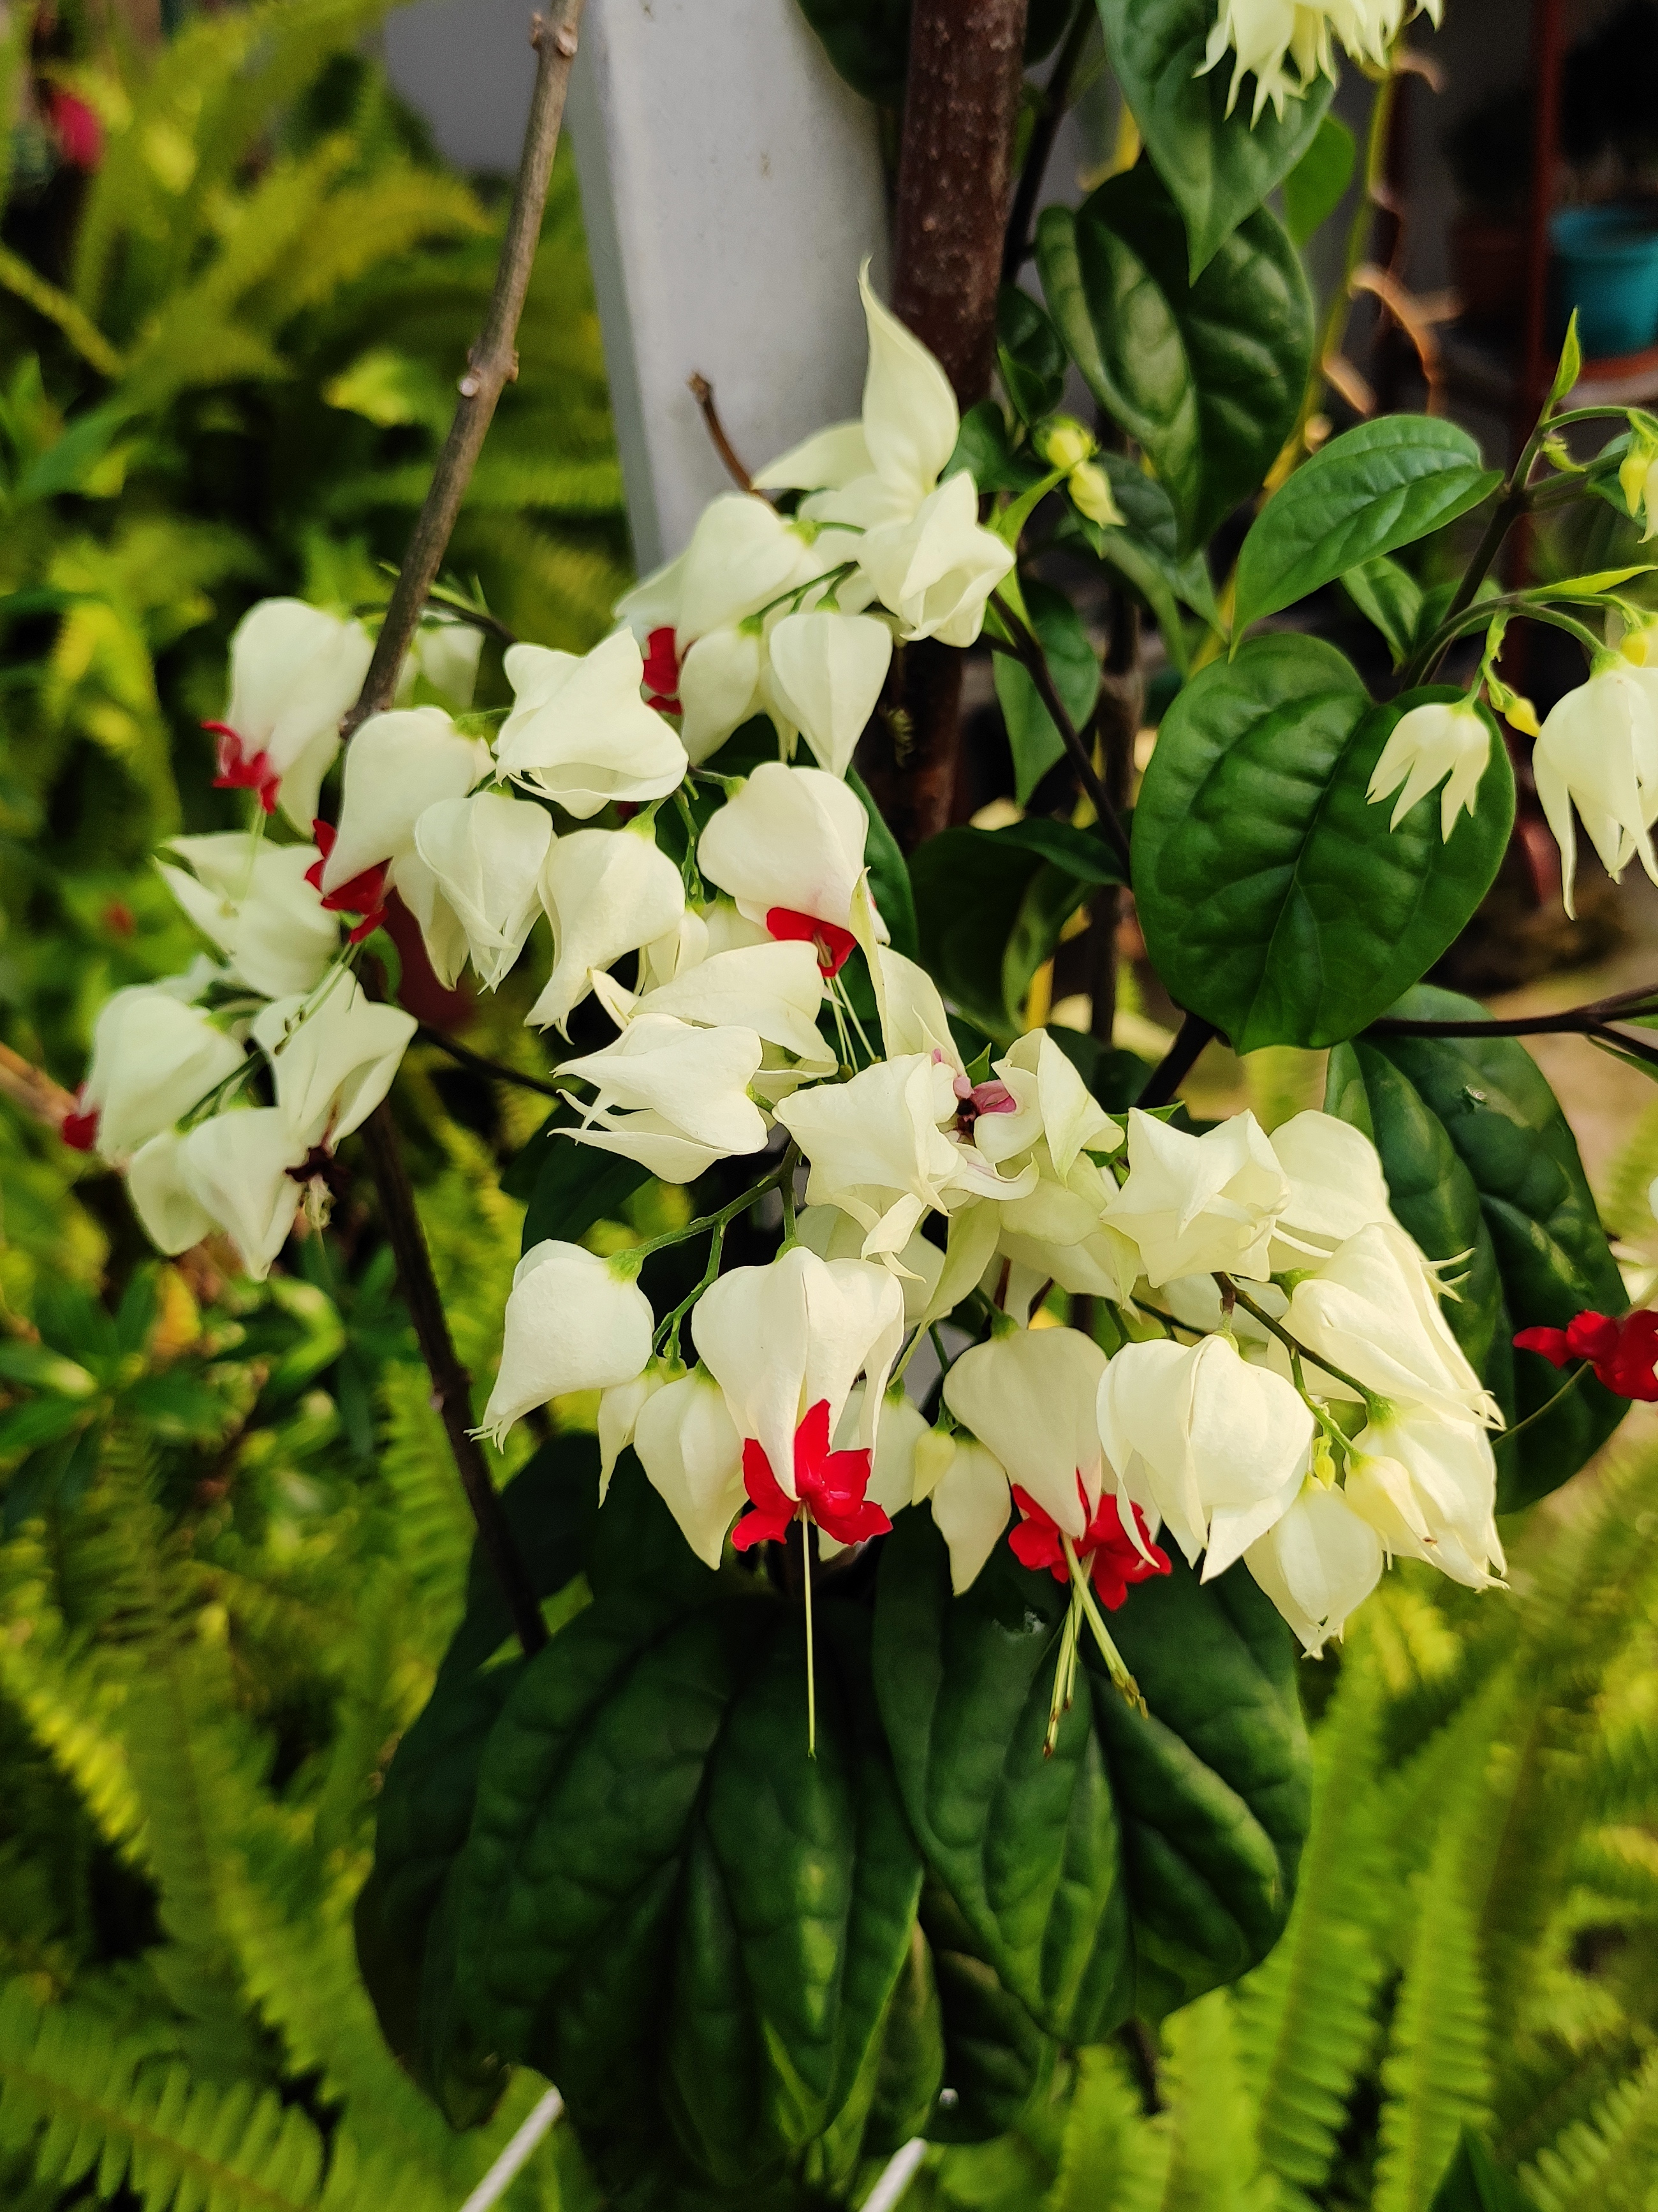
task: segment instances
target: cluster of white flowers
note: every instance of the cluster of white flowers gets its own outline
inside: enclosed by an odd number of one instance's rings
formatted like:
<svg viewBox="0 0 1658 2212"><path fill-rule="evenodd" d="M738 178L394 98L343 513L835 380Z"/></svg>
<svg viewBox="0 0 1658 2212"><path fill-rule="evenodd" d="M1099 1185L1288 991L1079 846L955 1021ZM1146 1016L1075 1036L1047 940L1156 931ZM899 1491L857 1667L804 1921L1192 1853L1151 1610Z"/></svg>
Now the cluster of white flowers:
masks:
<svg viewBox="0 0 1658 2212"><path fill-rule="evenodd" d="M1436 1275L1392 1216L1375 1149L1345 1124L1309 1113L1269 1138L1248 1114L1196 1135L1154 1114L1108 1115L1046 1030L969 1064L934 981L890 945L865 865L868 816L844 775L900 640L975 638L1012 555L980 520L973 477L945 474L960 425L938 365L868 292L871 357L863 420L823 433L762 474L796 510L737 493L711 504L684 555L623 603L623 626L583 658L518 644L505 657L515 702L490 746L435 704L404 704L365 722L345 755L338 822L299 845L260 834L267 811L306 824L367 656L357 627L282 602L254 611L236 637L221 777L258 794L252 832L176 840L163 874L219 955L173 982L122 994L103 1012L81 1116L164 1250L223 1227L257 1273L269 1267L331 1149L383 1097L415 1024L363 994L349 964L394 889L417 920L437 975L499 985L545 914L553 959L528 1020L556 1033L593 996L616 1034L556 1067L576 1109L562 1139L620 1154L679 1184L728 1159L755 1159L751 1187L711 1221L708 1272L684 1305L659 1322L639 1283L649 1245L608 1258L550 1240L518 1268L485 1428L499 1440L529 1411L564 1393L597 1390L604 1484L629 1444L706 1562L811 1522L823 1552L884 1532L896 1511L925 1504L946 1539L956 1589L973 1583L1009 1524L1017 1559L1064 1580L1112 1660L1101 1613L1167 1564L1160 1531L1212 1576L1242 1559L1313 1652L1339 1630L1394 1553L1427 1559L1476 1587L1501 1571L1489 1431L1499 1418L1444 1322ZM719 1273L724 1225L766 1188L780 1192L786 1231L773 1262ZM932 1427L902 1389L910 1354L953 1315L983 1338L949 1364ZM738 779L700 768L756 714L770 718L780 753ZM440 630L419 672L470 692L471 665ZM1101 1340L1047 1311L1050 1288L1092 1303ZM841 972L854 956L868 973L875 1020ZM657 813L670 802L682 860L658 843Z"/></svg>
<svg viewBox="0 0 1658 2212"><path fill-rule="evenodd" d="M1443 0L1222 0L1219 16L1211 33L1200 76L1216 68L1230 51L1235 58L1227 112L1236 106L1244 76L1255 75L1256 88L1252 120L1257 120L1269 99L1281 117L1286 98L1303 94L1320 74L1334 76L1333 41L1339 41L1352 58L1377 67L1385 64L1390 46L1406 21L1420 12L1439 23Z"/></svg>

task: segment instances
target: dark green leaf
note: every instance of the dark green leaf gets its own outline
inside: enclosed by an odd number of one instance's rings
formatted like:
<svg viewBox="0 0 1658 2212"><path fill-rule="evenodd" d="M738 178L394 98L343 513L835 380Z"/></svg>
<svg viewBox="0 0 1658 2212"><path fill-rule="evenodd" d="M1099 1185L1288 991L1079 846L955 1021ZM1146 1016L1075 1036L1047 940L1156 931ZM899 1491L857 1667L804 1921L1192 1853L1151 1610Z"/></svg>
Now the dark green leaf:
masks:
<svg viewBox="0 0 1658 2212"><path fill-rule="evenodd" d="M1100 664L1081 618L1066 593L1033 579L1023 586L1027 612L1047 658L1050 674L1074 728L1080 730L1095 708L1100 684ZM1017 802L1023 807L1046 774L1066 756L1063 738L1023 663L1006 654L995 656L993 678L1005 722L1015 768Z"/></svg>
<svg viewBox="0 0 1658 2212"><path fill-rule="evenodd" d="M1298 258L1277 218L1260 209L1222 245L1195 281L1188 279L1181 216L1155 173L1145 166L1107 181L1075 215L1059 206L1045 210L1039 226L1038 256L1045 295L1073 359L1100 403L1144 449L1181 516L1183 545L1201 544L1234 507L1261 486L1292 427L1304 387L1313 343L1313 306Z"/></svg>
<svg viewBox="0 0 1658 2212"><path fill-rule="evenodd" d="M799 0L803 15L821 41L836 70L862 97L878 105L896 107L902 105L908 55L910 0Z"/></svg>
<svg viewBox="0 0 1658 2212"><path fill-rule="evenodd" d="M89 1414L85 1401L58 1395L25 1402L0 1415L0 1459L32 1451L70 1435L87 1422Z"/></svg>
<svg viewBox="0 0 1658 2212"><path fill-rule="evenodd" d="M1367 803L1367 785L1394 724L1413 703L1462 695L1433 689L1374 707L1350 663L1330 645L1297 634L1253 640L1232 663L1208 667L1183 690L1164 718L1135 815L1133 874L1138 910L1153 963L1178 1004L1212 1022L1242 1052L1275 1043L1322 1047L1356 1035L1432 965L1466 925L1495 878L1512 828L1515 792L1505 748L1496 737L1473 816L1460 815L1448 842L1442 841L1439 794L1424 799L1391 831L1389 806Z"/></svg>
<svg viewBox="0 0 1658 2212"><path fill-rule="evenodd" d="M1036 422L1059 407L1066 378L1066 357L1064 344L1042 307L1018 286L1004 285L999 295L997 311L997 361L1003 385L1016 411L1027 424Z"/></svg>
<svg viewBox="0 0 1658 2212"><path fill-rule="evenodd" d="M1442 1309L1470 1364L1484 1376L1506 1319L1494 1249L1482 1215L1479 1189L1442 1123L1376 1040L1338 1046L1330 1058L1326 1108L1371 1136L1382 1162L1393 1212L1424 1252L1436 1261L1460 1261L1471 1255L1455 1281L1458 1296Z"/></svg>
<svg viewBox="0 0 1658 2212"><path fill-rule="evenodd" d="M1511 1352L1511 1334L1534 1326L1564 1327L1585 1310L1621 1314L1628 1299L1583 1173L1576 1139L1541 1070L1516 1039L1372 1036L1364 1044L1394 1065L1442 1125L1476 1188L1501 1285L1502 1304L1485 1379L1509 1413L1522 1420L1545 1407L1560 1389L1564 1376L1535 1353ZM1572 1475L1612 1434L1628 1409L1625 1403L1588 1378L1510 1443L1497 1443L1500 1506L1509 1511L1551 1492ZM1468 1021L1485 1018L1477 1002L1425 985L1411 992L1391 1011L1404 1018Z"/></svg>
<svg viewBox="0 0 1658 2212"><path fill-rule="evenodd" d="M1016 452L1010 443L1007 423L1000 404L993 398L981 401L963 417L957 443L943 474L947 477L966 467L981 493L1005 490L1021 494L1049 473L1027 448Z"/></svg>
<svg viewBox="0 0 1658 2212"><path fill-rule="evenodd" d="M865 859L876 905L889 931L892 949L908 958L917 957L917 921L908 872L896 841L863 780L855 769L848 769L845 780L864 805L869 823L865 846Z"/></svg>
<svg viewBox="0 0 1658 2212"><path fill-rule="evenodd" d="M1235 641L1255 621L1295 604L1363 562L1416 542L1448 525L1486 498L1502 482L1500 473L1485 469L1478 444L1458 426L1434 416L1390 416L1360 425L1331 441L1304 463L1266 503L1245 538L1237 568Z"/></svg>
<svg viewBox="0 0 1658 2212"><path fill-rule="evenodd" d="M228 1427L231 1413L224 1400L198 1376L184 1369L176 1368L140 1378L118 1401L119 1410L136 1418L166 1440L210 1442L221 1436Z"/></svg>
<svg viewBox="0 0 1658 2212"><path fill-rule="evenodd" d="M1465 2128L1455 2155L1432 2199L1429 2212L1535 2212L1534 2202L1498 2166L1483 2141L1471 2130Z"/></svg>
<svg viewBox="0 0 1658 2212"><path fill-rule="evenodd" d="M598 1446L593 1435L575 1431L555 1435L541 1445L507 1486L501 1498L506 1520L537 1599L544 1600L561 1591L586 1566L598 1515ZM468 1571L466 1612L443 1662L443 1672L469 1672L484 1665L513 1633L511 1618L494 1572L478 1546L475 1545Z"/></svg>
<svg viewBox="0 0 1658 2212"><path fill-rule="evenodd" d="M1102 452L1096 459L1107 475L1125 526L1099 526L1067 507L1055 538L1086 546L1145 600L1162 630L1172 659L1182 670L1186 664L1186 640L1177 606L1183 602L1215 630L1222 625L1206 557L1200 550L1182 556L1179 550L1180 526L1167 493L1157 479L1124 456Z"/></svg>
<svg viewBox="0 0 1658 2212"><path fill-rule="evenodd" d="M944 2044L944 2081L947 2094L925 2130L934 2142L984 2142L1011 2130L1050 2080L1058 2048L1037 2027L1024 2007L1003 1987L947 1890L930 1881L923 1891L920 1921L930 1947Z"/></svg>
<svg viewBox="0 0 1658 2212"><path fill-rule="evenodd" d="M1343 574L1341 586L1360 613L1377 629L1387 644L1394 668L1401 665L1419 632L1424 613L1424 591L1402 564L1384 555L1361 563Z"/></svg>
<svg viewBox="0 0 1658 2212"><path fill-rule="evenodd" d="M1295 168L1315 142L1333 88L1321 76L1305 97L1288 100L1281 119L1269 104L1252 126L1253 85L1247 83L1229 115L1233 56L1229 51L1217 68L1205 74L1207 42L1216 19L1215 0L1097 0L1111 66L1139 128L1151 162L1179 204L1190 239L1190 269L1194 276L1206 266L1225 240Z"/></svg>
<svg viewBox="0 0 1658 2212"><path fill-rule="evenodd" d="M888 2157L929 2126L944 2078L945 2051L944 2021L932 1951L919 1921L912 1929L908 1951L884 2024L879 2068L863 2148L865 2156Z"/></svg>
<svg viewBox="0 0 1658 2212"><path fill-rule="evenodd" d="M556 1133L569 1125L574 1117L561 1109L533 1138L520 1159L534 1155L537 1164L523 1230L523 1250L548 1239L575 1243L599 1219L618 1217L628 1198L651 1179L646 1169L620 1156L598 1153Z"/></svg>
<svg viewBox="0 0 1658 2212"><path fill-rule="evenodd" d="M1149 1720L1133 1712L1090 1660L1088 1685L1061 1723L1053 1758L1042 1756L1065 1592L999 1547L969 1593L952 1601L945 1548L928 1516L902 1515L882 1558L876 1620L876 1680L906 1807L933 1876L945 1888L1000 1981L1047 2032L1070 2044L1099 2041L1134 2009L1151 2019L1242 1972L1264 1955L1284 1926L1309 1814L1308 1759L1288 1636L1270 1603L1240 1569L1205 1589L1186 1567L1133 1591L1112 1627L1150 1705Z"/></svg>
<svg viewBox="0 0 1658 2212"><path fill-rule="evenodd" d="M1314 141L1284 180L1284 202L1287 230L1297 247L1303 247L1337 209L1352 178L1357 148L1351 129L1337 117L1327 113L1321 120Z"/></svg>
<svg viewBox="0 0 1658 2212"><path fill-rule="evenodd" d="M1026 822L994 832L957 827L925 842L911 860L922 960L950 1000L995 1042L1010 1043L1021 1029L1021 1012L1033 975L1054 951L1066 921L1087 898L1089 884L1122 880L1109 848L1061 824Z"/></svg>

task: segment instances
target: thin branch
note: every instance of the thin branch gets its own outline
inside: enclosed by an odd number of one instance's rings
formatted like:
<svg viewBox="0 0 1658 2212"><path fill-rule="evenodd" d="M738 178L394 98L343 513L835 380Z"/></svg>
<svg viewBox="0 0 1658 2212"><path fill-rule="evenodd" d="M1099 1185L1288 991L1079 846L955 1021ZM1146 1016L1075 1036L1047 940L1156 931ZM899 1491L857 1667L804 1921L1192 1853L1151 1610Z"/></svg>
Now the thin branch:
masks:
<svg viewBox="0 0 1658 2212"><path fill-rule="evenodd" d="M752 474L737 453L725 429L715 403L714 386L699 373L690 375L687 385L703 416L709 437L722 463L738 487L746 494L754 491Z"/></svg>
<svg viewBox="0 0 1658 2212"><path fill-rule="evenodd" d="M389 1242L396 1259L398 1279L432 1383L434 1402L443 1421L458 1471L476 1522L479 1541L503 1595L519 1643L526 1654L534 1654L549 1642L539 1605L472 1428L471 1382L454 1347L389 1105L383 1100L363 1126Z"/></svg>
<svg viewBox="0 0 1658 2212"><path fill-rule="evenodd" d="M1018 658L1026 669L1070 756L1082 787L1095 808L1102 835L1110 842L1125 870L1130 866L1130 843L1127 830L1058 692L1042 645L1000 593L992 593L991 602Z"/></svg>
<svg viewBox="0 0 1658 2212"><path fill-rule="evenodd" d="M517 375L516 336L535 258L578 37L583 0L562 0L550 18L533 17L531 33L538 64L524 149L494 289L481 334L470 350L453 422L400 571L361 694L341 726L348 738L369 715L387 708L394 696L398 676L440 569L501 392Z"/></svg>
<svg viewBox="0 0 1658 2212"><path fill-rule="evenodd" d="M1215 1026L1196 1015L1187 1014L1172 1047L1159 1066L1153 1072L1136 1103L1146 1111L1172 1103L1180 1085L1191 1072L1205 1048L1219 1034Z"/></svg>
<svg viewBox="0 0 1658 2212"><path fill-rule="evenodd" d="M42 1126L59 1131L66 1116L76 1110L76 1097L53 1081L45 1072L6 1045L0 1043L0 1092Z"/></svg>
<svg viewBox="0 0 1658 2212"><path fill-rule="evenodd" d="M554 1084L527 1074L479 1054L440 1030L422 1023L418 1033L422 1041L434 1046L459 1065L489 1079L537 1093L556 1101L565 1097Z"/></svg>
<svg viewBox="0 0 1658 2212"><path fill-rule="evenodd" d="M1432 1020L1384 1018L1371 1024L1363 1034L1376 1036L1469 1038L1559 1035L1592 1035L1616 1021L1635 1018L1637 1011L1658 1010L1658 984L1549 1014L1507 1018Z"/></svg>
<svg viewBox="0 0 1658 2212"><path fill-rule="evenodd" d="M584 0L561 0L551 20L536 15L530 32L538 64L524 149L495 284L483 331L471 349L452 428L410 543L361 696L341 726L346 735L392 702L399 671L433 588L501 392L517 371L515 339L539 240ZM362 1127L400 1282L483 1552L497 1579L523 1650L532 1654L548 1641L540 1608L477 1439L471 1435L471 1381L454 1349L391 1110L384 1101Z"/></svg>
<svg viewBox="0 0 1658 2212"><path fill-rule="evenodd" d="M1003 284L1014 285L1032 251L1034 226L1038 204L1059 128L1069 107L1071 86L1096 15L1091 0L1082 0L1064 46L1042 91L1006 230L1002 269Z"/></svg>

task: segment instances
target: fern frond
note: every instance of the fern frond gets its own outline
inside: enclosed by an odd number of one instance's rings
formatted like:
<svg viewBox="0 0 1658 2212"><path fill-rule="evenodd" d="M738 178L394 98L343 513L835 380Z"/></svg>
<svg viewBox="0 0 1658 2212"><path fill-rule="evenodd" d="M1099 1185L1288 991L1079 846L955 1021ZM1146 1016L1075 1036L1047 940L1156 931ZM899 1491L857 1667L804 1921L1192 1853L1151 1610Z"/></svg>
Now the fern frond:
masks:
<svg viewBox="0 0 1658 2212"><path fill-rule="evenodd" d="M434 1664L460 1616L474 1531L468 1507L456 1480L441 1421L431 1407L429 1385L422 1370L402 1366L388 1370L382 1388L387 1422L379 1473L392 1504L392 1524L398 1562L409 1579L411 1617L419 1624L419 1644Z"/></svg>
<svg viewBox="0 0 1658 2212"><path fill-rule="evenodd" d="M27 262L8 248L0 246L0 285L58 328L82 357L102 375L110 379L120 375L124 366L122 356L74 300L42 278Z"/></svg>
<svg viewBox="0 0 1658 2212"><path fill-rule="evenodd" d="M1277 2194L1272 2179L1260 2172L1255 2114L1239 2064L1230 1993L1219 1990L1188 2006L1165 2022L1170 2158L1160 2212L1266 2212Z"/></svg>
<svg viewBox="0 0 1658 2212"><path fill-rule="evenodd" d="M461 179L406 165L382 169L368 185L344 185L331 193L307 239L305 252L276 272L260 304L270 327L280 327L301 311L319 307L343 286L355 282L376 264L405 255L425 241L481 234L489 230L489 222L475 195Z"/></svg>
<svg viewBox="0 0 1658 2212"><path fill-rule="evenodd" d="M1633 1242L1651 1241L1656 1233L1648 1194L1652 1183L1658 1176L1658 1104L1647 1106L1602 1180L1597 1196L1600 1215L1614 1236Z"/></svg>
<svg viewBox="0 0 1658 2212"><path fill-rule="evenodd" d="M1057 2177L1042 2212L1159 2212L1168 2178L1172 2146L1168 2124L1144 2115L1139 2094L1118 2052L1108 2046L1079 2051Z"/></svg>
<svg viewBox="0 0 1658 2212"><path fill-rule="evenodd" d="M1583 1784L1596 1818L1611 1822L1651 1820L1658 1814L1658 1723L1644 1714L1608 1726L1598 1735L1591 1748Z"/></svg>
<svg viewBox="0 0 1658 2212"><path fill-rule="evenodd" d="M1268 2168L1285 2179L1315 2189L1328 2176L1355 2080L1376 2036L1370 2006L1388 1962L1379 1930L1392 1902L1393 1875L1382 1844L1375 1780L1379 1695L1376 1667L1365 1645L1357 1643L1345 1656L1339 1686L1316 1736L1314 1815L1288 1928L1272 1954L1240 1987L1236 1999L1238 2045L1244 2074L1258 2103L1258 2143Z"/></svg>
<svg viewBox="0 0 1658 2212"><path fill-rule="evenodd" d="M1380 2123L1381 2149L1373 2212L1426 2212L1465 2125L1483 2126L1491 2100L1488 2025L1476 1926L1462 1886L1467 1850L1465 1822L1454 1814L1444 1824L1425 1875L1419 1880L1412 1902L1414 1928L1381 2075L1386 2094Z"/></svg>
<svg viewBox="0 0 1658 2212"><path fill-rule="evenodd" d="M1592 2118L1575 2124L1523 2171L1521 2179L1541 2212L1579 2212L1591 2205L1599 2212L1643 2212L1651 2199L1655 2172L1658 2172L1658 2051L1599 2106Z"/></svg>
<svg viewBox="0 0 1658 2212"><path fill-rule="evenodd" d="M184 2066L154 2064L147 2046L126 2043L85 2007L39 2008L20 1983L0 1990L0 2151L30 2148L38 2176L67 2188L92 2176L100 2197L114 2196L125 2180L150 2212L211 2204L214 2212L313 2212L321 2174L323 2148L313 2125L299 2110L241 2084L227 2089L191 2081Z"/></svg>

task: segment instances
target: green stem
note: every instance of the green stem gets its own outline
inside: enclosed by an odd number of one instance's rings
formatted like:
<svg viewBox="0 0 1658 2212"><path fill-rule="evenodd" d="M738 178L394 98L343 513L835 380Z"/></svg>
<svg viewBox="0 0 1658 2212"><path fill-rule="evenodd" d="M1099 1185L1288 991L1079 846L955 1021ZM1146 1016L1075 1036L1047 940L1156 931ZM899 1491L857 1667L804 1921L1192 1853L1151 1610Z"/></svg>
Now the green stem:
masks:
<svg viewBox="0 0 1658 2212"><path fill-rule="evenodd" d="M655 1252L715 1231L722 1232L731 1221L791 1173L799 1158L798 1149L791 1142L777 1168L755 1185L714 1213L629 1248L629 1253L641 1261Z"/></svg>
<svg viewBox="0 0 1658 2212"><path fill-rule="evenodd" d="M814 1761L816 1757L816 1698L814 1628L812 1582L812 1527L809 1521L803 1519L801 1523L807 1681L808 1721L808 1757Z"/></svg>
<svg viewBox="0 0 1658 2212"><path fill-rule="evenodd" d="M1548 1414L1576 1388L1585 1376L1593 1372L1592 1364L1585 1360L1576 1370L1565 1383L1539 1407L1523 1419L1504 1431L1494 1440L1494 1449L1511 1440Z"/></svg>
<svg viewBox="0 0 1658 2212"><path fill-rule="evenodd" d="M1236 1302L1294 1354L1311 1363L1314 1366L1354 1392L1370 1409L1376 1403L1376 1394L1354 1377L1338 1368L1312 1349L1302 1344L1270 1316L1231 1279L1218 1271L1214 1279L1224 1288L1230 1285Z"/></svg>
<svg viewBox="0 0 1658 2212"><path fill-rule="evenodd" d="M1106 1626L1093 1594L1087 1572L1078 1558L1069 1535L1061 1531L1062 1547L1080 1605L1092 1631L1112 1681L1124 1699L1144 1717L1148 1714L1145 1701Z"/></svg>

